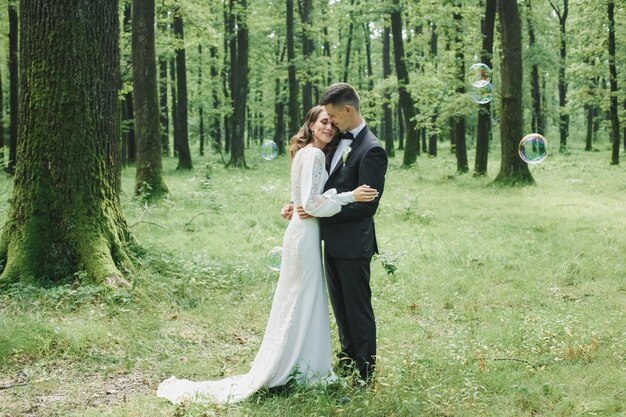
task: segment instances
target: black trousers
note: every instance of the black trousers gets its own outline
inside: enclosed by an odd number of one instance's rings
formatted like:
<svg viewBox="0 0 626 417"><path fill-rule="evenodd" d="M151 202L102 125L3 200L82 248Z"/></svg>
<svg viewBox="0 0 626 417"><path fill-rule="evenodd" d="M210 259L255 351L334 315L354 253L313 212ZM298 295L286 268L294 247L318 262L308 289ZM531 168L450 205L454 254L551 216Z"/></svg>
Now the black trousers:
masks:
<svg viewBox="0 0 626 417"><path fill-rule="evenodd" d="M370 277L370 258L360 259L338 259L325 254L325 265L330 298L339 331L342 353L354 362L363 380L368 382L371 377L375 363L376 347L376 325L371 300Z"/></svg>

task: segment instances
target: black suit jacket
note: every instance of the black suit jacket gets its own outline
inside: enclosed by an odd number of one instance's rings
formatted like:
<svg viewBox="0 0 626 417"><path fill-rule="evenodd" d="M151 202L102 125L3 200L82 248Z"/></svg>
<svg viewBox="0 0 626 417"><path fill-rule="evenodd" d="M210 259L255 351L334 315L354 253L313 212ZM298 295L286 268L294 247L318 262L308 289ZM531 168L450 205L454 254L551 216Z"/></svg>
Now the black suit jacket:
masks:
<svg viewBox="0 0 626 417"><path fill-rule="evenodd" d="M351 191L361 185L366 184L378 190L380 195L372 202L353 203L343 206L341 212L331 217L321 219L321 234L325 244L325 251L332 257L343 259L349 259L370 258L374 253L378 253L373 217L377 209L384 190L384 184L388 161L386 153L374 134L365 126L350 145L351 149L344 163L343 157L330 175L325 185L325 190L335 188L338 193Z"/></svg>

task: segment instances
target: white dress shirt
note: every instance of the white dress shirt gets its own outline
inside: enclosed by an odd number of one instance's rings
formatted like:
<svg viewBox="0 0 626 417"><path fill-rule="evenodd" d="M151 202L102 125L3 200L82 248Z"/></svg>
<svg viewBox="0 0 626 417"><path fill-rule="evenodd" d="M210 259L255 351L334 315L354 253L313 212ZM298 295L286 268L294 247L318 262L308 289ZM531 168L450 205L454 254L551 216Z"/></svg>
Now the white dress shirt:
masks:
<svg viewBox="0 0 626 417"><path fill-rule="evenodd" d="M342 157L344 152L346 148L350 146L353 140L354 139L342 139L339 144L333 156L329 173L332 173ZM354 138L358 137L357 136L366 125L365 121L362 121L360 125L350 131Z"/></svg>

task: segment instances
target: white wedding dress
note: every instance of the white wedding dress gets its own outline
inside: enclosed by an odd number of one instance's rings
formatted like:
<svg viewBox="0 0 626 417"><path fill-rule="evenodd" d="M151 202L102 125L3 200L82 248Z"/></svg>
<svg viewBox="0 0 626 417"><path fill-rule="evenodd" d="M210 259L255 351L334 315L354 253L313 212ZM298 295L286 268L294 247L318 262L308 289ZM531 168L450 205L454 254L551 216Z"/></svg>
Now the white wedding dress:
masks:
<svg viewBox="0 0 626 417"><path fill-rule="evenodd" d="M294 206L301 204L314 218L301 219L294 213L284 234L282 259L280 274L263 340L249 373L214 381L193 381L172 377L159 384L157 396L165 398L175 404L188 400L197 402L232 403L246 399L262 388L269 388L284 385L293 377L299 383L311 384L333 382L336 378L332 370L329 314L323 275L319 223L318 217L327 217L338 213L344 205L355 201L352 192L337 194L333 188L322 195L323 188L328 176L325 167L325 156L322 151L308 145L295 154L291 171L291 194Z"/></svg>

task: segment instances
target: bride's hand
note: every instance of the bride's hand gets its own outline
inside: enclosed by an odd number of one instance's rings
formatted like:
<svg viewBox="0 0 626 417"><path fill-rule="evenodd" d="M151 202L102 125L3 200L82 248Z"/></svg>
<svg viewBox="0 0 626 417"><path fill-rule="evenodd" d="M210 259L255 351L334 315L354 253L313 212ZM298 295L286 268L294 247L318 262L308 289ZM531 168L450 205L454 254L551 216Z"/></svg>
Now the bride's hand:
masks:
<svg viewBox="0 0 626 417"><path fill-rule="evenodd" d="M367 185L362 185L353 190L353 194L356 202L370 202L377 198L379 194L377 190Z"/></svg>

